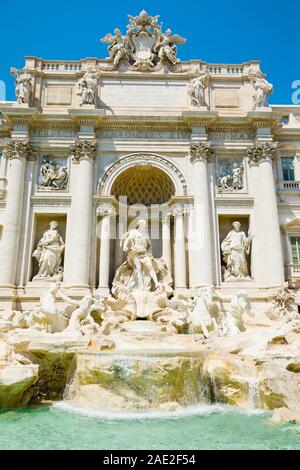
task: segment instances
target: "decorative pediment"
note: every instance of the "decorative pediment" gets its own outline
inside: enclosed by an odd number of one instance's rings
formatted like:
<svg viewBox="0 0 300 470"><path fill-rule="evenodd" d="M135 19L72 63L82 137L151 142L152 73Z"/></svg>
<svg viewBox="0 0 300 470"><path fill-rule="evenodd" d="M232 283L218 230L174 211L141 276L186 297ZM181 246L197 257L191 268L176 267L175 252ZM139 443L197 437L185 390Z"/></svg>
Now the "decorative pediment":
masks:
<svg viewBox="0 0 300 470"><path fill-rule="evenodd" d="M297 233L295 234L300 234L300 219L298 218L294 218L289 222L281 226L282 229L285 233L290 234Z"/></svg>

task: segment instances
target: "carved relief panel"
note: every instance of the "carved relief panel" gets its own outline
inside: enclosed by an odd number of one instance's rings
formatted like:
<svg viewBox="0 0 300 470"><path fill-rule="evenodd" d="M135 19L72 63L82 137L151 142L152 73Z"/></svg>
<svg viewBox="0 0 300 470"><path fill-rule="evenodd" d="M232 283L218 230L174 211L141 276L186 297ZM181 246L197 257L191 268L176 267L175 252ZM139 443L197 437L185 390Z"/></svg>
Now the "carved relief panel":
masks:
<svg viewBox="0 0 300 470"><path fill-rule="evenodd" d="M68 191L69 175L69 171L68 158L63 158L48 156L42 156L39 160L37 174L37 191Z"/></svg>
<svg viewBox="0 0 300 470"><path fill-rule="evenodd" d="M242 158L216 158L216 182L217 192L222 193L234 193L238 192L243 193L247 192L247 188L245 166Z"/></svg>

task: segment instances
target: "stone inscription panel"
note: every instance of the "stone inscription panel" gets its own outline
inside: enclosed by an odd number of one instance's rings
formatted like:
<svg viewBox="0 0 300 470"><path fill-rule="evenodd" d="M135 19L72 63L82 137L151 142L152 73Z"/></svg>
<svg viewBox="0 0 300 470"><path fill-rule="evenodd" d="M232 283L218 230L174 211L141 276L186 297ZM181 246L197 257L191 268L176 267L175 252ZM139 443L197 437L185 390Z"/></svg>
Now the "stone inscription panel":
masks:
<svg viewBox="0 0 300 470"><path fill-rule="evenodd" d="M71 105L72 99L72 87L62 86L50 86L47 88L46 97L46 104L49 105Z"/></svg>
<svg viewBox="0 0 300 470"><path fill-rule="evenodd" d="M214 106L217 108L236 108L240 107L240 98L239 89L216 88L213 92L213 96Z"/></svg>
<svg viewBox="0 0 300 470"><path fill-rule="evenodd" d="M101 101L107 106L142 107L140 108L149 107L186 107L188 102L185 82L170 83L166 80L143 82L136 80L127 81L123 80L115 81L104 81L101 88Z"/></svg>

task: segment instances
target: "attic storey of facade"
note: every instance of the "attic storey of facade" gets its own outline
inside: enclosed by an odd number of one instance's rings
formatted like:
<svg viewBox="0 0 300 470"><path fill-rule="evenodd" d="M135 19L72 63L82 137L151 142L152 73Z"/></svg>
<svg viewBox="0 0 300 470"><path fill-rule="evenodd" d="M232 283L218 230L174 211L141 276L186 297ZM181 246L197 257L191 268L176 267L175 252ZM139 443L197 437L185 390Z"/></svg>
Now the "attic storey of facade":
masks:
<svg viewBox="0 0 300 470"><path fill-rule="evenodd" d="M300 106L267 104L273 87L261 70L259 61L248 61L238 64L207 63L196 59L182 61L179 54L185 47L185 32L163 29L160 18L144 12L130 17L127 29L121 25L101 39L108 49L106 58L88 58L77 61L48 60L32 56L26 57L23 70L12 69L16 87L16 101L0 103L0 309L16 307L22 310L34 304L52 280L60 281L73 296L80 296L89 292L110 292L115 272L125 258L119 244L123 233L138 216L148 217L154 257L165 260L172 279L172 287L176 292L211 285L226 293L244 289L259 309L286 280L294 289L299 304L300 233L296 221L300 219ZM126 223L119 224L126 214ZM154 204L157 212L149 211Z"/></svg>

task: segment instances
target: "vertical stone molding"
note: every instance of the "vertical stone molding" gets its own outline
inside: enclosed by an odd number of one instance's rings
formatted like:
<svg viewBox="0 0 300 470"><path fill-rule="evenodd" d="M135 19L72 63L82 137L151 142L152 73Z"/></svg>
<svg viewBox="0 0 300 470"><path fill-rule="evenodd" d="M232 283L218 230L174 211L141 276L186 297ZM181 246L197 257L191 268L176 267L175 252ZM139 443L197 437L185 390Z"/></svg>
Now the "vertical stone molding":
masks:
<svg viewBox="0 0 300 470"><path fill-rule="evenodd" d="M175 224L174 256L175 284L175 290L183 289L187 287L186 264L186 252L185 241L184 218L185 211L182 207L172 209L172 214L174 218Z"/></svg>
<svg viewBox="0 0 300 470"><path fill-rule="evenodd" d="M27 160L35 157L38 150L27 141L13 140L8 143L6 150L6 157L9 160L7 172L7 190L5 214L3 226L3 232L1 244L0 271L0 285L4 287L15 287L16 273L20 239L20 231L23 202L24 184L25 169Z"/></svg>
<svg viewBox="0 0 300 470"><path fill-rule="evenodd" d="M190 145L190 159L193 166L192 174L192 178L194 197L194 206L190 214L188 239L189 261L190 285L193 288L213 284L213 236L211 228L211 213L212 209L211 205L207 163L213 154L209 142L192 142Z"/></svg>
<svg viewBox="0 0 300 470"><path fill-rule="evenodd" d="M171 254L171 230L170 223L171 213L169 212L163 216L162 221L162 256L164 260L165 261L169 271L171 272L172 267Z"/></svg>
<svg viewBox="0 0 300 470"><path fill-rule="evenodd" d="M280 228L275 184L273 170L273 163L276 157L276 144L267 142L269 143L257 143L252 147L248 149L249 162L249 166L258 165L258 171L259 183L256 190L255 199L256 228L255 237L257 237L256 243L260 249L260 266L256 267L257 273L257 277L256 281L260 284L266 286L274 286L281 285L284 281L284 272L283 257Z"/></svg>
<svg viewBox="0 0 300 470"><path fill-rule="evenodd" d="M97 215L100 216L101 221L100 238L100 246L99 269L99 282L98 291L105 294L109 294L109 284L110 262L110 251L111 229L111 222L110 217L114 214L114 210L111 207L101 206L97 209Z"/></svg>
<svg viewBox="0 0 300 470"><path fill-rule="evenodd" d="M96 153L96 143L93 141L86 140L80 141L79 139L71 149L72 158L71 181L71 185L72 201L67 223L66 251L65 256L65 269L64 282L68 287L81 288L87 288L89 284L90 253L91 247L92 198L93 188L93 170L94 160Z"/></svg>

